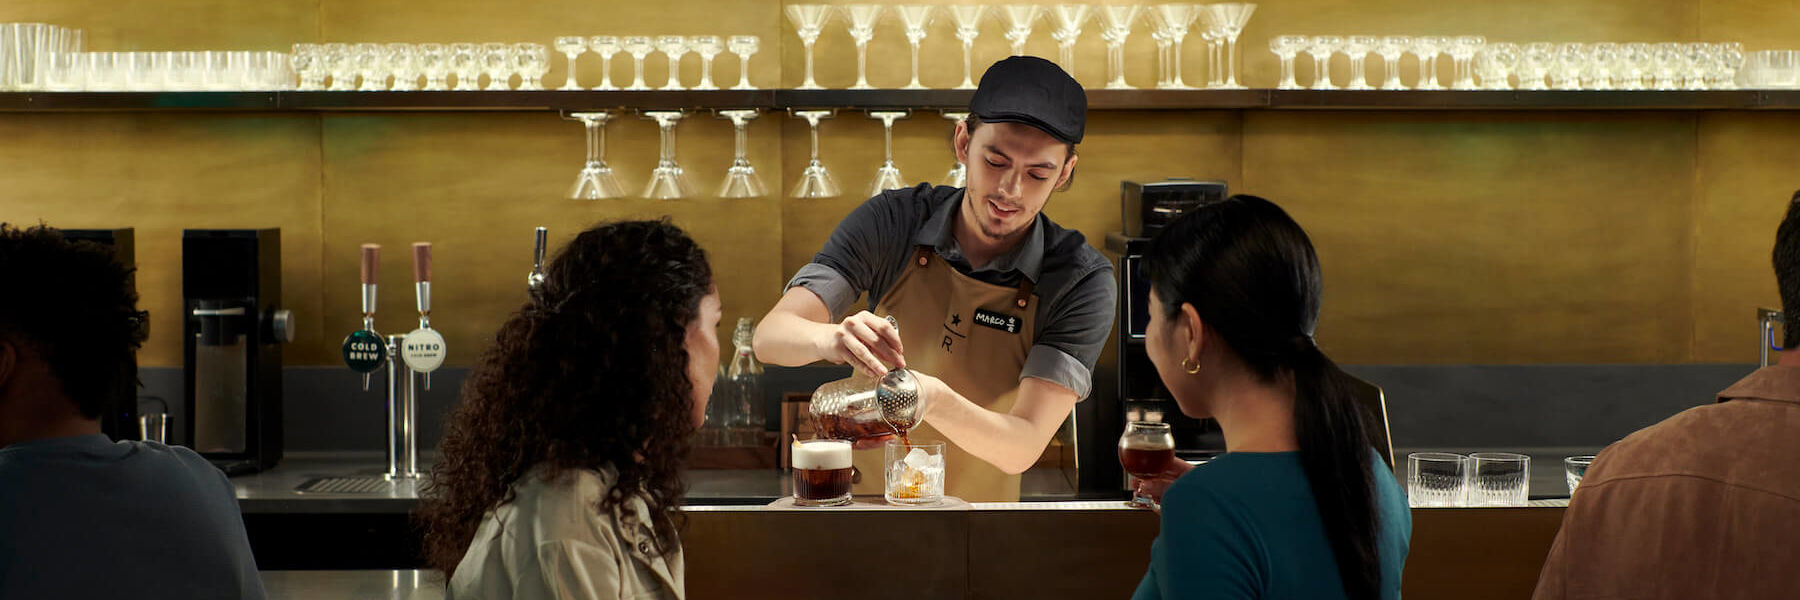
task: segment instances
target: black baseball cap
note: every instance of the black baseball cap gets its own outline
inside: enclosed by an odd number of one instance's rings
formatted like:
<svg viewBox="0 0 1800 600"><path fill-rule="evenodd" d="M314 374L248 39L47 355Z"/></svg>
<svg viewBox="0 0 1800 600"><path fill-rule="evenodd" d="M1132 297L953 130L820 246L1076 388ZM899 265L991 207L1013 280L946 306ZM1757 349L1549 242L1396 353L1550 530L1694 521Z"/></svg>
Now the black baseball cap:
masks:
<svg viewBox="0 0 1800 600"><path fill-rule="evenodd" d="M1009 122L1025 124L1037 128L1066 143L1077 144L1083 139L1087 101L1084 89L1058 65L1042 58L1030 56L1012 56L993 64L983 75L970 103L969 110L983 122Z"/></svg>

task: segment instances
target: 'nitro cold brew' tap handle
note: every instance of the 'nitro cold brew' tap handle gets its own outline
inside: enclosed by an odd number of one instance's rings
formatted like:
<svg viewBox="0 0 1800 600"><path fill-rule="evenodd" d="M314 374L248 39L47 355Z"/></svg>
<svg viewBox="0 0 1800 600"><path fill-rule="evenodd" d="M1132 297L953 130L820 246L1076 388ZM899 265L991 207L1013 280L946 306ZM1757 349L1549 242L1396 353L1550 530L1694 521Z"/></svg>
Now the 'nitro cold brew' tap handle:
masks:
<svg viewBox="0 0 1800 600"><path fill-rule="evenodd" d="M419 328L407 334L401 344L401 352L404 362L410 369L423 375L425 389L430 390L430 373L440 367L445 357L445 345L443 337L430 326L432 263L432 244L428 242L413 243L413 268L420 321Z"/></svg>
<svg viewBox="0 0 1800 600"><path fill-rule="evenodd" d="M379 334L374 331L374 316L377 305L377 288L379 265L380 246L376 244L362 244L360 250L360 274L363 320L361 329L348 335L342 345L342 355L347 366L363 374L363 390L368 391L370 383L370 373L384 365L389 356Z"/></svg>

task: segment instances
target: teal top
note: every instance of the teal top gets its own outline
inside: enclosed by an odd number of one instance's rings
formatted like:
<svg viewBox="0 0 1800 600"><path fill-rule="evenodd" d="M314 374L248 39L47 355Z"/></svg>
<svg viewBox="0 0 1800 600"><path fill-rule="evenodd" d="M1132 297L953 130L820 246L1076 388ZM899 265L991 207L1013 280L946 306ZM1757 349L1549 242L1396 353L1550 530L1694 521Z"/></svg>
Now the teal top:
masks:
<svg viewBox="0 0 1800 600"><path fill-rule="evenodd" d="M1173 483L1164 494L1159 537L1153 542L1149 569L1133 596L1134 600L1193 598L1226 599L1346 599L1335 559L1297 452L1228 453L1193 469ZM1372 451L1377 505L1382 600L1400 599L1401 577L1410 539L1411 521L1407 500L1388 466Z"/></svg>

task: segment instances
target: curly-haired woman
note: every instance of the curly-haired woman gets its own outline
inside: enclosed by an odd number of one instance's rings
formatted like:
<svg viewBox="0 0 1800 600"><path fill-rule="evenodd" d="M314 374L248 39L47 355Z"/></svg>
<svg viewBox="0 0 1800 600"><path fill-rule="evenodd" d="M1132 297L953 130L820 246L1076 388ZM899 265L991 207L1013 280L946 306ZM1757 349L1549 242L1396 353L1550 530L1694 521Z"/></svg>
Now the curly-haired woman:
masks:
<svg viewBox="0 0 1800 600"><path fill-rule="evenodd" d="M449 421L421 512L428 563L445 573L455 598L681 598L684 594L677 502L684 491L680 471L691 433L701 424L720 354L716 333L722 310L705 252L680 229L663 220L607 224L582 232L545 268L547 277L528 303L504 324L474 370Z"/></svg>

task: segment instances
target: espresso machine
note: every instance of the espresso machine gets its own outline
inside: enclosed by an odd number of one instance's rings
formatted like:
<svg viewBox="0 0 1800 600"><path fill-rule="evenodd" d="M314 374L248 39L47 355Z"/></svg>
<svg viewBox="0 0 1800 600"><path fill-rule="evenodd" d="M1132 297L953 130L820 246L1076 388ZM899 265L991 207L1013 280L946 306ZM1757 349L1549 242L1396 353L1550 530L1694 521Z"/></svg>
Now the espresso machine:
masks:
<svg viewBox="0 0 1800 600"><path fill-rule="evenodd" d="M139 429L136 389L126 389L106 407L100 418L102 432L113 440L139 440L142 436ZM135 267L134 228L115 229L61 229L64 239L92 242L112 250L120 262L128 267ZM147 333L148 321L142 321L140 336ZM136 381L135 364L129 367L133 372L129 375L131 380ZM132 274L132 285L135 289L135 274Z"/></svg>
<svg viewBox="0 0 1800 600"><path fill-rule="evenodd" d="M271 468L281 459L283 446L282 389L282 364L280 344L292 341L294 332L291 314L277 307L281 297L280 237L278 229L252 230L184 230L182 255L185 365L185 435L182 442L216 464L230 476Z"/></svg>

